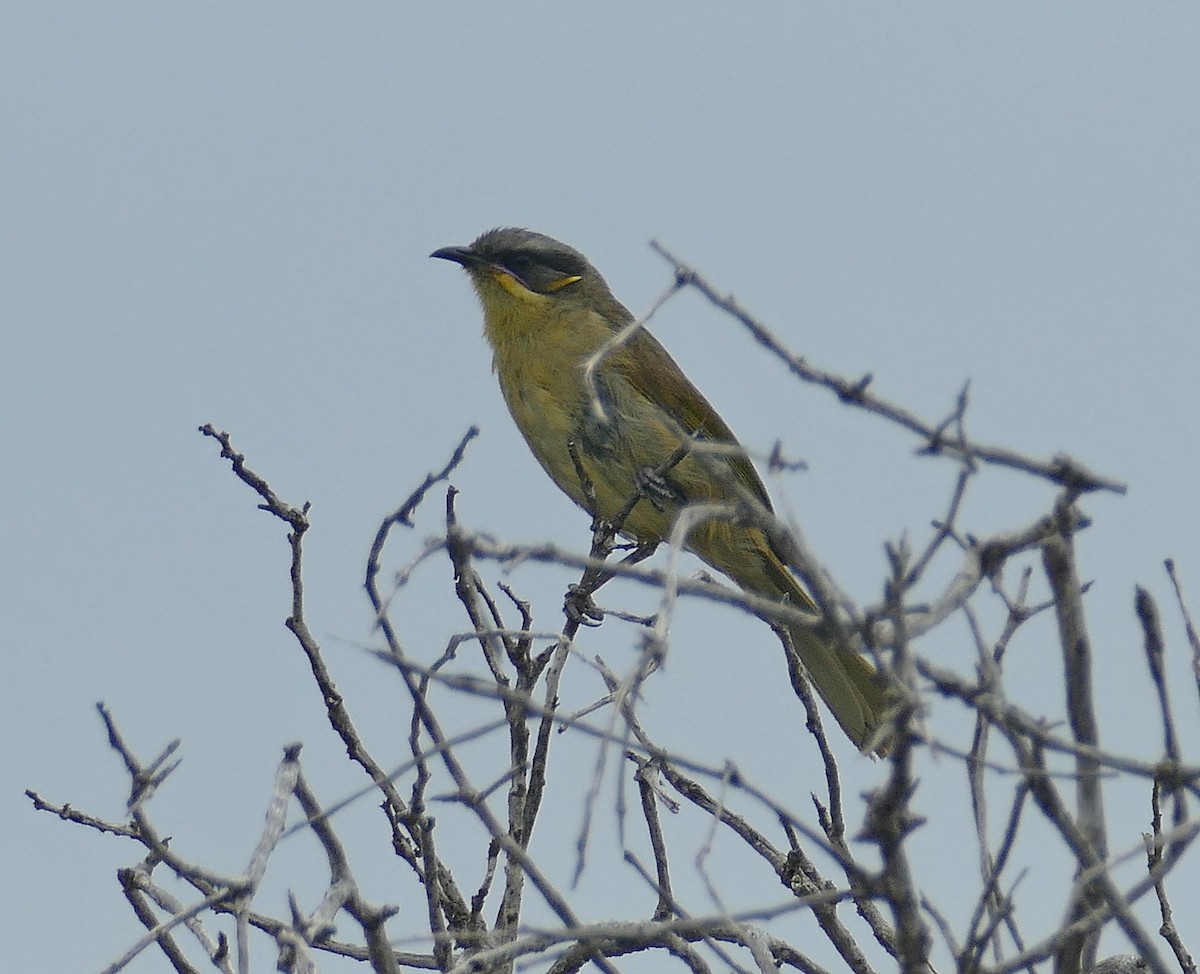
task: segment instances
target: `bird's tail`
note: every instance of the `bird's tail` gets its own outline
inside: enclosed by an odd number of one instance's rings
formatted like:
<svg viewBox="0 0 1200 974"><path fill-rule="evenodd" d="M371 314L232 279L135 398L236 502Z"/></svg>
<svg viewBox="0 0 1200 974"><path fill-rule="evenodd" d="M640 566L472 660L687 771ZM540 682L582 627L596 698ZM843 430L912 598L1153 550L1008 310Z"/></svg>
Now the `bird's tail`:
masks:
<svg viewBox="0 0 1200 974"><path fill-rule="evenodd" d="M886 705L885 686L879 674L866 658L848 648L841 648L804 625L796 624L787 627L787 633L798 657L804 665L808 677L844 731L859 749L882 755L887 753L888 741L874 740Z"/></svg>
<svg viewBox="0 0 1200 974"><path fill-rule="evenodd" d="M871 663L840 640L802 623L782 623L771 621L773 628L787 636L808 677L840 725L857 747L880 755L888 753L888 741L877 741L877 734L886 706L886 683ZM821 612L800 581L787 567L761 529L737 527L727 522L713 520L691 535L691 548L714 567L723 572L748 592L781 600L812 615L816 623Z"/></svg>

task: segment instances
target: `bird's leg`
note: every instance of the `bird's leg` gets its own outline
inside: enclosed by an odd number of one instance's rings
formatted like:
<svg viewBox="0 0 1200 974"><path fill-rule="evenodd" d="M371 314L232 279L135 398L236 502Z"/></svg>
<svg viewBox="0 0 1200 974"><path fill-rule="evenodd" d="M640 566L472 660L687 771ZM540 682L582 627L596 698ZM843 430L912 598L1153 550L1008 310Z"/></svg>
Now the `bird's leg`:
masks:
<svg viewBox="0 0 1200 974"><path fill-rule="evenodd" d="M564 602L564 611L569 620L578 625L598 627L604 619L605 612L597 606L593 600L590 588L577 584L570 584Z"/></svg>
<svg viewBox="0 0 1200 974"><path fill-rule="evenodd" d="M663 474L653 467L645 466L638 468L636 474L638 491L640 495L648 500L660 513L666 511L668 503L677 502L681 499L678 491L670 485Z"/></svg>
<svg viewBox="0 0 1200 974"><path fill-rule="evenodd" d="M595 604L592 596L593 592L613 577L613 570L599 569L586 576L583 584L573 584L569 586L564 603L564 610L567 616L577 624L585 625L598 627L607 614ZM628 567L635 565L652 555L660 542L639 543L620 560L619 565ZM648 626L653 620L639 620ZM622 613L622 618L630 618Z"/></svg>
<svg viewBox="0 0 1200 974"><path fill-rule="evenodd" d="M660 542L656 541L638 543L621 561L620 565L629 566L635 565L649 557L654 553Z"/></svg>

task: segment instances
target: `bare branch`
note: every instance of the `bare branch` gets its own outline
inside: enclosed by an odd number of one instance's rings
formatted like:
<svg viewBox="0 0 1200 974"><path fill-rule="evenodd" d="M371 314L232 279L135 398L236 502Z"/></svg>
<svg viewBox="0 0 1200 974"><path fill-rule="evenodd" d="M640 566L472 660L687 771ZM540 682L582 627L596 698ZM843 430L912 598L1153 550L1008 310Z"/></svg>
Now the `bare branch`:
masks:
<svg viewBox="0 0 1200 974"><path fill-rule="evenodd" d="M1081 464L1061 454L1049 461L1037 461L1002 447L968 443L953 436L946 436L942 425L930 425L903 408L887 402L868 391L873 378L869 375L852 381L811 366L802 358L790 352L759 322L748 313L730 296L722 296L698 272L675 257L657 242L651 241L651 247L673 265L677 282L695 288L711 302L743 324L756 340L783 361L799 379L831 389L843 403L864 409L887 419L916 434L923 441L922 451L931 454L946 452L962 458L1008 467L1052 481L1074 491L1085 492L1097 490L1125 493L1125 485L1093 473Z"/></svg>
<svg viewBox="0 0 1200 974"><path fill-rule="evenodd" d="M1092 655L1075 534L1091 523L1074 506L1081 493L1125 488L1064 456L1045 460L975 441L968 428L970 388L965 382L932 422L875 394L871 375L851 380L808 364L735 302L657 245L676 273L650 309L583 364L596 412L606 408L593 383L599 365L672 297L690 286L732 317L797 376L917 437L916 455L946 455L954 462L918 537L885 546L889 567L874 596L860 599L810 548L800 528L734 482L720 505L698 497L677 516L657 562L648 562L656 547L621 543L622 526L638 504L661 505L663 476L676 465L733 448L697 438L637 469L638 488L613 518L603 519L580 451L569 443L583 505L593 512L589 544L511 544L463 527L451 478L465 459L474 426L379 526L367 556L364 581L378 643L369 652L389 665L381 693L350 708L306 616L303 558L310 508L287 504L233 447L230 434L201 426L261 508L284 521L289 550L290 609L286 624L302 652L330 730L364 778L323 803L295 744L284 747L259 839L242 875L225 875L187 857L187 837L154 821L149 808L180 762L178 740L142 762L101 704L106 733L128 776L127 822L109 821L27 791L35 810L138 844L136 861L118 874L123 895L145 931L110 971L155 945L175 972L247 972L253 943L275 945L279 969L307 974L329 953L389 974L411 968L457 974L572 973L589 966L614 974L622 957L669 962L690 974L773 974L782 968L826 974L825 963L859 974L887 967L923 974L947 951L960 974L1033 974L1049 961L1062 973L1164 971L1163 941L1185 974L1197 971L1168 899L1168 885L1200 836L1188 799L1200 800L1200 766L1186 762L1167 684L1166 643L1155 599L1139 585L1135 603L1162 725L1162 752L1140 753L1119 736L1104 747L1091 689L1107 662ZM655 674L673 652L671 624L695 597L768 622L780 635L815 751L781 754L763 780L750 780L736 744L665 748L654 727L663 694L688 692ZM886 763L852 765L823 733L821 709L789 640L794 627L807 627L847 651L868 653L894 686L881 733L891 744ZM688 541L697 525L723 529L723 521L756 527L815 597L815 612L686 573ZM351 867L360 857L341 816L348 805L374 794L402 872L392 906L368 902ZM967 492L1000 468L1058 486L1058 499L1014 515L1008 531L973 532ZM1046 627L1026 623L1054 610L1067 718L1030 712L1005 670L1018 653L1047 655ZM1113 855L1101 791L1104 780L1149 782L1151 832ZM267 869L299 844L320 849L328 868L315 890L289 891L285 908L270 916L258 903ZM466 620L433 631L403 619L417 567L439 564ZM1039 815L1070 859L1062 914L1029 907L1032 871L1058 867L1030 846ZM919 860L913 830L953 825L968 799L976 853L933 864ZM541 619L516 572L529 561L560 568L566 591L561 619ZM615 836L621 886L611 913L600 917L571 881L585 879L613 849L602 830ZM419 540L406 531L435 487L445 484L441 535ZM636 651L612 669L588 643L603 626ZM1200 691L1200 644L1172 563L1168 567ZM1095 962L1097 938L1114 926L1138 957ZM652 615L621 604L617 578L653 589ZM764 750L779 732L772 714L746 713ZM1155 940L1134 911L1154 892L1162 922ZM952 870L957 903L941 902L923 882ZM952 631L961 653L925 653L925 636ZM920 788L962 788L964 802L919 802ZM391 727L377 760L356 725ZM797 468L778 441L764 459L771 471ZM778 785L800 773L811 807ZM1146 870L1120 888L1115 877L1144 856ZM584 806L577 832L561 795ZM303 816L289 828L285 817L294 798ZM788 941L801 918L805 951ZM569 749L595 744L594 763ZM941 720L949 710L972 725ZM335 941L338 922L354 933Z"/></svg>

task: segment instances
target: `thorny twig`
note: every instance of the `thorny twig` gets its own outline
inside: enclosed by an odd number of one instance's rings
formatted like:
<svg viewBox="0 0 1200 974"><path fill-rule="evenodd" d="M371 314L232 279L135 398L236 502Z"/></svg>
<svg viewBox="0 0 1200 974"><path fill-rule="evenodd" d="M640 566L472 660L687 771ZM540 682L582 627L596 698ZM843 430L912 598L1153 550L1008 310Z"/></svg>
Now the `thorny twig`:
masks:
<svg viewBox="0 0 1200 974"><path fill-rule="evenodd" d="M594 518L591 548L585 556L563 546L502 544L462 527L448 488L442 537L420 543L385 593L379 586L385 557L435 485L448 482L476 431L467 431L444 468L430 475L380 526L368 558L365 582L387 658L405 687L408 758L387 771L362 738L305 617L301 566L309 507L285 504L233 448L229 435L205 425L235 473L288 528L293 607L287 624L304 653L333 730L380 800L392 845L423 905L400 916L425 918L425 953L403 953L385 930L394 908L369 905L356 886L337 817L348 800L321 805L299 769L298 748L286 754L259 847L243 876L223 876L184 859L153 825L146 809L177 763L174 744L146 765L137 760L104 710L109 736L130 777L129 823L110 822L29 793L36 808L86 827L136 841L148 853L143 863L121 873L124 891L147 933L136 949L157 942L175 970L193 970L176 932L186 929L217 971L246 968L248 930L264 930L278 945L281 969L308 971L318 950L358 958L380 971L411 967L476 974L541 960L555 974L569 974L589 963L612 973L615 957L660 950L693 972L793 969L822 974L821 961L758 926L799 911L814 916L828 955L858 974L870 974L881 951L910 971L929 971L940 940L964 973L1006 974L1057 956L1063 969L1080 960L1102 926L1115 921L1155 972L1164 967L1130 905L1152 888L1159 897L1164 937L1187 974L1196 969L1173 922L1164 879L1191 848L1200 827L1187 813L1186 796L1200 797L1200 768L1188 764L1166 687L1163 638L1152 596L1139 589L1138 604L1163 730L1165 760L1104 749L1090 698L1091 667L1083 595L1072 538L1087 522L1072 505L1080 493L1125 489L1064 456L1045 461L974 441L967 432L967 386L942 420L930 423L874 394L870 376L853 381L811 366L691 269L660 248L676 275L652 311L685 287L694 288L737 320L799 377L918 436L920 453L954 456L960 463L946 507L921 545L889 545L892 570L879 605L860 607L807 547L800 533L749 498L684 513L664 568L644 565L648 546L615 561L622 522L636 502L653 502L654 478L612 519ZM643 688L669 648L668 624L682 596L699 597L749 611L774 623L813 625L873 655L898 684L894 745L859 832L864 806L846 801L831 742L823 742L826 796L805 816L723 757L707 761L660 746L637 710ZM588 841L600 820L599 783L611 747L630 755L652 866L634 851L624 821L623 788L613 811L625 861L641 895L628 900L635 918L589 923L554 875L555 836L531 843L539 819L551 809L554 775L571 776L569 765L553 763L555 727L598 739L600 760L576 787L588 793L580 843ZM921 787L914 765L925 747L965 764L978 840L979 875L966 928L922 889L923 863L912 859L906 836L920 824ZM683 577L680 558L691 523L724 516L759 525L814 593L822 618L714 583ZM566 664L586 628L630 615L597 608L595 592L618 577L661 590L660 611L638 628L643 651L626 675L595 664L606 685L598 704L570 716L558 712ZM728 835L746 864L764 865L790 899L782 906L705 915L691 906L695 876L680 878L675 816L707 819L707 849ZM1024 712L1005 686L1004 662L1009 646L1025 637L1027 621L1054 607L1067 670L1069 733ZM1045 933L1021 910L1023 823L1039 809L1077 862L1079 895L1057 929ZM1112 878L1099 785L1102 774L1150 779L1153 811L1146 879L1120 891ZM470 632L443 641L441 651L402 645L391 617L416 569L441 555L448 560ZM976 539L963 522L969 488L988 466L1006 467L1061 486L1056 508L1007 532ZM293 896L287 920L251 909L268 861L285 853L285 839L304 832L316 839L329 862L328 889L307 915ZM578 570L561 630L548 637L534 630L535 612L510 583L490 586L481 567L497 562L510 573L531 560ZM920 637L961 616L974 644L975 673L921 656ZM932 695L958 702L976 717L971 744L940 738L924 707ZM1004 586L1003 569L1041 550L1052 598L1030 604L1027 563L1014 595ZM1051 750L1075 761L1076 809L1071 812L1044 757ZM1200 646L1172 565L1168 565L1200 688ZM152 877L164 867L200 897L185 906ZM697 870L721 904L731 895L711 854ZM998 845L988 835L988 805L1002 790L1007 806ZM351 915L363 936L357 945L332 940L337 915ZM476 748L503 734L498 763L480 773ZM996 598L1003 616L999 634L987 635L979 605ZM451 731L449 719L468 698L481 717L472 727ZM213 913L237 918L234 939L207 932ZM869 933L847 923L836 905L852 901ZM880 863L869 864L858 843L865 835L881 849ZM304 823L284 829L284 810L295 797ZM960 552L957 572L938 570L953 547ZM577 460L582 496L594 499L583 464ZM1012 758L995 757L988 740L1008 745ZM660 471L704 445L686 444ZM1161 822L1163 795L1172 803L1171 827ZM537 891L541 923L523 890ZM467 898L455 877L471 869ZM813 772L787 764L781 775ZM604 706L608 720L588 722ZM456 809L475 824L466 832Z"/></svg>

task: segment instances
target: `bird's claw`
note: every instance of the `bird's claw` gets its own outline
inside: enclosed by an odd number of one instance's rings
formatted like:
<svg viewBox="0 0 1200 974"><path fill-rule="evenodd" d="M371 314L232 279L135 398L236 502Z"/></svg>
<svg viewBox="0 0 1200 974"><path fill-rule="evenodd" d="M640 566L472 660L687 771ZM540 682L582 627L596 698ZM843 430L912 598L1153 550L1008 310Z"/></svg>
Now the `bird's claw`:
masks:
<svg viewBox="0 0 1200 974"><path fill-rule="evenodd" d="M572 584L568 589L564 603L564 610L569 620L577 624L593 627L598 627L604 619L605 613L595 603L590 593L585 592L578 585Z"/></svg>
<svg viewBox="0 0 1200 974"><path fill-rule="evenodd" d="M665 512L668 502L677 500L677 492L663 476L652 467L644 466L637 469L637 480L639 491L659 512Z"/></svg>

